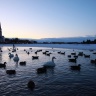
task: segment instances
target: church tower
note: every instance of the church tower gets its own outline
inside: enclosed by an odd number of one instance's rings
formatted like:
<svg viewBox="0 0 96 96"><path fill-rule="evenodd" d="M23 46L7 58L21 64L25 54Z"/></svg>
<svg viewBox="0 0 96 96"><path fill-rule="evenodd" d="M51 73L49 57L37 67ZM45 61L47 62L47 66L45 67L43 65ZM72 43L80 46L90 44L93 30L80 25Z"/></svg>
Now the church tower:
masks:
<svg viewBox="0 0 96 96"><path fill-rule="evenodd" d="M0 37L2 37L2 33L1 22L0 25Z"/></svg>
<svg viewBox="0 0 96 96"><path fill-rule="evenodd" d="M1 22L0 24L0 42L5 42L5 39L3 35L2 37L2 33Z"/></svg>

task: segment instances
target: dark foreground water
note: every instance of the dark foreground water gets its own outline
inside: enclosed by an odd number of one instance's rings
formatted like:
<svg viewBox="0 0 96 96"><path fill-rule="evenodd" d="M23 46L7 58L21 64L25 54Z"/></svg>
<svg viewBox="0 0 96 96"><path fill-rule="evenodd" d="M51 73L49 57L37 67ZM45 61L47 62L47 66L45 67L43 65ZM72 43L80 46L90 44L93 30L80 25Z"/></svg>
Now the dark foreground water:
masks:
<svg viewBox="0 0 96 96"><path fill-rule="evenodd" d="M76 49L73 51L73 49L69 49L53 48L55 49L50 48L34 47L32 49L32 53L31 50L30 51L29 47L18 47L19 50L16 50L18 51L11 54L15 54L17 53L20 59L17 65L13 60L13 57L11 60L8 56L9 51L6 49L9 47L2 47L3 52L0 52L0 63L7 61L7 66L5 70L4 68L0 68L0 96L96 96L96 66L95 64L91 64L90 61L92 59L96 59L96 55L92 53L94 52L93 51L87 50L76 50ZM77 64L81 64L81 70L79 71L72 71L70 68L70 66L75 64L68 61L68 59L67 55L70 55L71 53L71 52L76 52L77 55L79 51L80 52L84 52L86 54L90 55L90 58L86 58L83 56L79 56L77 60ZM56 57L55 62L56 65L54 69L48 69L46 74L37 74L36 71L37 68L42 67L42 66L45 62L50 61L53 56L55 56ZM28 90L27 84L29 80L33 80L34 81L36 86L34 90L32 92L29 88ZM6 69L14 69L16 70L16 75L10 75L6 74ZM42 49L42 52L38 52L37 54L39 57L39 59L37 60L32 60L32 56L36 55L34 52L39 49ZM50 56L47 56L45 55L41 53L45 51L47 50L52 53ZM26 66L20 66L19 63L21 61L25 61L27 62ZM63 52L65 52L65 55L60 54L56 53L60 51ZM25 49L31 53L29 55L23 50Z"/></svg>

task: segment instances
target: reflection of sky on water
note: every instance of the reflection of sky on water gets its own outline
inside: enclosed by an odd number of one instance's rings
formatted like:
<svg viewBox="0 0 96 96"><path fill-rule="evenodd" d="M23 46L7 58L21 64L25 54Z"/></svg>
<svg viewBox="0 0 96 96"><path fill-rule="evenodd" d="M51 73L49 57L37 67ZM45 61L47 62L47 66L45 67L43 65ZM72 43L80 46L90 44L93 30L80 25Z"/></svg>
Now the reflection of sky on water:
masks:
<svg viewBox="0 0 96 96"><path fill-rule="evenodd" d="M62 94L66 96L71 96L72 94L75 96L78 94L81 96L82 95L87 96L94 95L96 91L96 67L95 65L90 63L90 60L92 59L96 59L96 55L91 53L93 53L93 51L87 50L82 50L74 49L74 51L73 50L73 49L58 48L54 48L36 47L32 47L32 50L28 49L31 47L18 47L18 49L16 52L12 52L13 55L18 54L20 61L17 63L13 61L13 58L9 59L8 54L9 52L7 48L12 48L10 47L2 47L3 52L0 53L1 54L1 58L0 62L7 62L6 66L6 70L4 68L0 68L0 94L3 96L3 95L14 96L14 94L17 94L19 96L42 96L42 94L49 95L51 96L58 95L62 96ZM70 66L75 64L73 63L68 61L68 55L69 55L73 52L77 52L75 53L78 54L78 52L83 52L86 54L90 54L91 58L83 58L85 57L83 56L79 56L77 60L77 64L81 64L81 70L79 71L74 71L70 70ZM36 69L42 67L42 65L46 62L51 60L54 55L56 58L54 61L56 65L55 68L47 69L47 73L45 74L37 74ZM36 86L34 91L32 92L28 89L26 85L29 80L33 80L35 82ZM6 71L8 69L15 69L16 71L16 75L11 75L6 74ZM39 59L35 60L32 60L32 56L36 56L35 52L39 49L42 49L42 52L38 52L37 55L38 57L39 55ZM50 56L47 56L45 55L41 53L45 51L47 50L52 53ZM27 61L26 66L20 66L19 63L21 61ZM59 54L58 53L59 51L64 52L65 52L65 55ZM29 55L23 50L26 49L26 50L31 53ZM73 56L72 57L73 59ZM64 91L65 90L67 91ZM91 91L88 91L89 90Z"/></svg>

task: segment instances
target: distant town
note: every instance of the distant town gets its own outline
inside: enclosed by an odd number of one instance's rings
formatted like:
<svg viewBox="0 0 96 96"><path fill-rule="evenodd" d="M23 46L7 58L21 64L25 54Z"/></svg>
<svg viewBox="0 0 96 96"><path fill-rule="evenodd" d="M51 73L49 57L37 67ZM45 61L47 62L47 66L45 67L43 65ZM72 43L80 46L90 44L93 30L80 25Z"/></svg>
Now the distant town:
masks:
<svg viewBox="0 0 96 96"><path fill-rule="evenodd" d="M85 40L81 41L83 42L64 42L60 41L56 42L58 41L54 42L56 41L52 42L53 41L49 42L43 41L44 42L39 42L35 40L24 39L16 38L7 38L3 36L2 37L2 33L1 22L0 25L0 44L96 44L96 39L92 40L89 39Z"/></svg>

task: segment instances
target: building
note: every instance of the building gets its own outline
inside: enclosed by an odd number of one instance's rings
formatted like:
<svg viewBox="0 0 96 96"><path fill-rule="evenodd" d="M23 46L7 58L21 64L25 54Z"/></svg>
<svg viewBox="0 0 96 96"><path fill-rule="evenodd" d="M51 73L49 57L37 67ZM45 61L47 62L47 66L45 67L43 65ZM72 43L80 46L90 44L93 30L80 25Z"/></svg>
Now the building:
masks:
<svg viewBox="0 0 96 96"><path fill-rule="evenodd" d="M2 33L1 22L0 24L0 42L5 42L5 39L3 35L2 37Z"/></svg>

